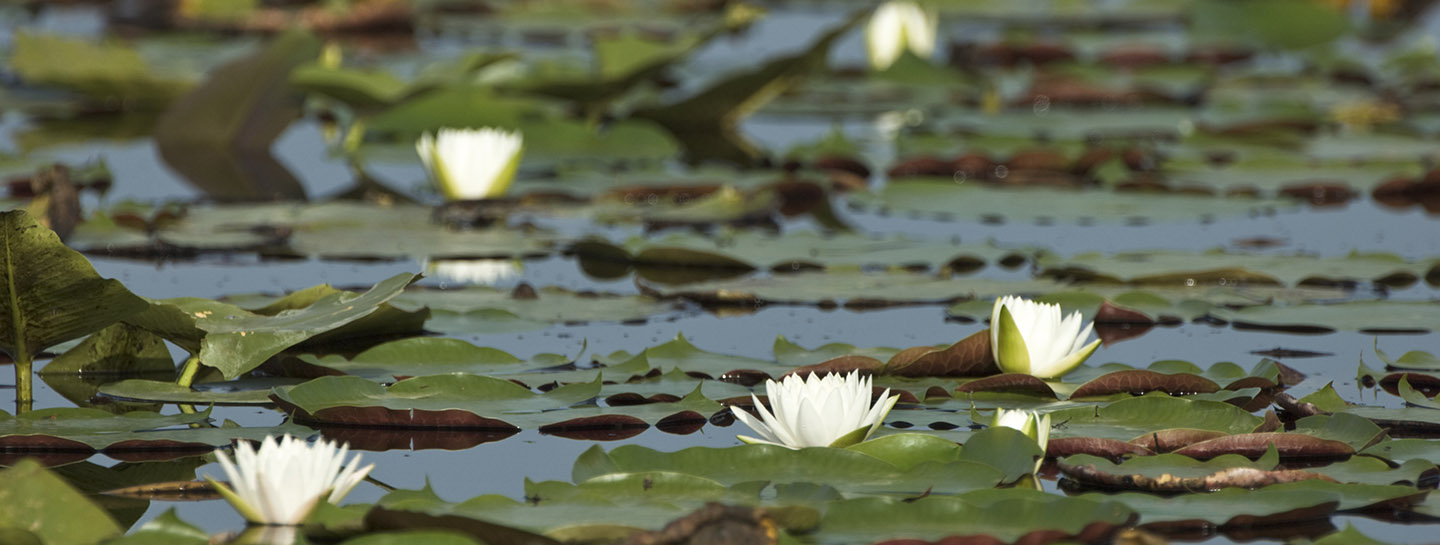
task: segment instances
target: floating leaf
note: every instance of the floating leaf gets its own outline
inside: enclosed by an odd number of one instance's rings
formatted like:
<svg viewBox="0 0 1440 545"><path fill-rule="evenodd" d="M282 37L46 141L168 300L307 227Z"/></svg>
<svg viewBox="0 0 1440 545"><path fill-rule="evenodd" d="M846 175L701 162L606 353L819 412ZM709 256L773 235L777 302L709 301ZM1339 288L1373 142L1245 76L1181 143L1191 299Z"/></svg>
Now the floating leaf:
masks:
<svg viewBox="0 0 1440 545"><path fill-rule="evenodd" d="M516 429L508 420L531 422L534 418L525 415L564 408L594 398L602 388L599 381L560 387L545 394L537 394L508 380L477 375L452 374L424 376L400 381L388 387L357 377L321 377L290 389L274 391L274 400L299 420L317 423L411 428ZM562 411L541 417L550 423L566 419Z"/></svg>
<svg viewBox="0 0 1440 545"><path fill-rule="evenodd" d="M25 460L0 472L0 502L7 506L0 514L0 528L28 531L48 544L65 545L91 545L122 534L123 530L108 514L54 474L33 460Z"/></svg>

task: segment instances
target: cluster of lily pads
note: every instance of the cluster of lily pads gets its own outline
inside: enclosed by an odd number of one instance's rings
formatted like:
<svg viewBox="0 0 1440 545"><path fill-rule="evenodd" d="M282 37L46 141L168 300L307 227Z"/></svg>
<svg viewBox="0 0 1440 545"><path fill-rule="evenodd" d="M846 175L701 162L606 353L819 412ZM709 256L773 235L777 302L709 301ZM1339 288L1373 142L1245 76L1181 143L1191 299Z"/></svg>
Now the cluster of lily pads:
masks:
<svg viewBox="0 0 1440 545"><path fill-rule="evenodd" d="M685 542L720 533L744 543L846 543L896 540L1031 543L1267 536L1353 544L1369 538L1329 525L1335 513L1430 520L1440 454L1430 437L1440 428L1440 364L1430 352L1376 353L1385 371L1359 364L1358 379L1389 393L1371 405L1352 405L1328 384L1299 399L1286 392L1305 376L1280 361L1083 365L1101 342L1116 343L1153 326L1196 322L1293 331L1432 332L1440 307L1419 293L1440 284L1440 260L1379 253L1332 257L1225 250L1056 255L1053 249L862 234L866 217L905 216L935 222L1132 223L1261 216L1370 198L1393 208L1435 210L1434 105L1426 98L1439 73L1434 50L1389 50L1378 64L1302 52L1292 87L1333 93L1273 93L1267 56L1337 40L1342 11L1307 0L1052 3L1038 16L1015 1L962 1L858 8L799 52L711 82L686 99L662 92L666 73L702 46L761 17L755 7L733 2L666 39L647 39L646 29L596 32L596 73L526 63L510 54L473 54L407 79L345 63L311 34L288 33L195 84L150 73L135 51L20 34L14 70L26 83L70 88L83 111L117 107L162 112L152 131L164 161L219 203L112 204L84 219L72 194L108 186L77 169L46 168L10 193L27 212L5 211L0 347L15 360L17 412L0 416L0 541L23 543L208 543L212 536L169 512L125 533L154 501L220 494L256 526L239 539L260 542L428 543ZM955 321L989 321L989 328L952 343L895 348L833 344L808 348L777 337L771 359L705 351L682 336L632 353L517 356L452 336L537 329L572 321L640 321L671 313L797 305L859 309L940 304ZM544 288L433 290L407 272L354 292L321 285L283 295L148 299L101 278L75 249L97 256L168 260L251 254L265 259L424 260L427 272L461 285L516 278L526 259L564 255L597 280L635 277L640 295L608 295ZM371 471L345 449L459 449L502 440L524 430L575 440L619 441L652 429L681 436L738 422L752 429L747 445L666 452L639 445L593 446L575 460L570 481L525 482L523 499L488 493L454 502L426 488L391 490L374 504L335 505ZM762 103L769 113L876 113L887 155L871 156L844 134L791 150L786 171L690 171L687 178L648 165L678 156L762 166L768 159L738 128ZM264 149L304 109L327 119L331 149L355 170L355 188L331 203L303 204L304 188L267 152L215 156L215 150ZM942 16L959 23L1188 27L1174 50L1129 50L1083 32L1064 45L1016 39L950 43L949 66L935 62ZM407 162L422 164L444 206L415 203L367 173L398 147ZM863 23L870 70L861 75L825 65L835 41ZM212 418L223 405L274 407L288 419L276 427L246 427ZM31 408L33 365L44 381L80 407ZM216 460L228 481L194 482L197 467ZM566 228L575 222L626 226L618 233ZM49 57L78 49L91 63L53 62ZM585 164L641 163L616 175ZM791 218L814 223L819 233L781 228ZM111 468L84 461L97 452L124 462ZM886 171L887 185L868 191L871 169ZM225 203L255 197L293 199L279 204ZM166 343L188 353L177 365ZM1394 2L1371 2L1378 18Z"/></svg>
<svg viewBox="0 0 1440 545"><path fill-rule="evenodd" d="M421 332L430 310L394 307L415 275L400 275L359 294L322 286L243 306L202 299L149 300L96 276L84 259L19 210L3 214L10 261L7 296L20 319L6 322L4 348L16 356L17 382L27 392L30 360L57 342L95 332L53 359L41 375L146 369L172 374L175 380L131 379L99 385L99 394L128 403L272 404L290 415L293 422L261 430L209 423L208 410L167 416L143 410L114 414L94 409L26 409L6 419L0 441L11 455L36 455L61 470L97 451L138 464L240 442L235 462L217 453L229 481L217 489L254 523L308 525L266 540L402 530L413 541L440 527L494 543L622 535L688 526L789 534L823 542L848 542L859 536L937 538L980 533L1003 540L1106 539L1130 526L1171 534L1198 527L1247 532L1294 516L1323 521L1333 512L1384 508L1424 515L1435 463L1425 457L1430 441L1389 437L1440 427L1420 389L1440 383L1422 373L1368 374L1417 408L1352 407L1328 387L1298 400L1283 391L1302 378L1296 370L1266 359L1249 371L1229 363L1203 369L1185 362L1158 362L1148 368L1081 365L1098 345L1078 311L1062 317L1060 307L1007 296L990 302L992 328L950 345L895 349L829 345L809 350L779 338L772 361L705 352L681 338L637 353L598 355L587 363L556 355L522 359L454 339L421 336L383 342L347 357L344 342ZM435 448L499 440L526 427L562 437L618 440L653 426L680 435L737 418L761 436L754 445L661 452L642 447L593 448L576 461L574 483L527 483L527 503L490 495L453 505L426 491L393 491L375 505L330 506L368 472L329 442L306 446L296 437L319 433L359 448L385 448L386 434L431 429ZM86 538L58 537L68 515L94 504L72 492L45 492L37 510L11 515L43 521L28 533L45 542L91 543L117 535L115 526L97 525ZM70 489L31 461L6 470L0 496L38 486ZM1161 493L1211 491L1163 499L1135 492L1060 497L1028 485L1057 470L1069 487ZM169 514L119 540L208 539ZM131 493L149 498L178 483L161 473L131 484ZM1377 349L1377 355L1396 369L1426 368L1436 357L1417 351L1393 360ZM193 353L180 368L152 348L162 338ZM855 526L859 513L893 522ZM1333 463L1309 469L1286 467L1300 461ZM767 397L750 393L763 382Z"/></svg>

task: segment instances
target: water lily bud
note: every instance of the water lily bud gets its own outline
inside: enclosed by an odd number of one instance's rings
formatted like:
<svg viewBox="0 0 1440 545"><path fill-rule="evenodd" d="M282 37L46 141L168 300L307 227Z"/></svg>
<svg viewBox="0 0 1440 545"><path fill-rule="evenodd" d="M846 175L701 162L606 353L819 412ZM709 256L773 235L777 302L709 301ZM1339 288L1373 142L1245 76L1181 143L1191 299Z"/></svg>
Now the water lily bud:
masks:
<svg viewBox="0 0 1440 545"><path fill-rule="evenodd" d="M1040 378L1058 377L1076 368L1088 358L1099 345L1099 340L1085 344L1093 328L1093 323L1087 325L1081 330L1082 319L1078 311L1062 317L1060 305L1040 303L1014 296L1006 296L996 300L991 317L991 345L994 358L1002 371L1009 373L1024 373Z"/></svg>
<svg viewBox="0 0 1440 545"><path fill-rule="evenodd" d="M907 0L892 0L877 7L866 27L866 41L868 57L873 68L878 71L890 67L906 49L918 57L927 58L932 55L936 47L938 20L934 14Z"/></svg>
<svg viewBox="0 0 1440 545"><path fill-rule="evenodd" d="M890 396L888 388L872 406L872 380L870 376L861 377L857 370L847 375L831 374L822 377L812 374L806 379L793 374L780 381L768 380L765 387L772 410L768 410L752 395L755 406L761 416L758 420L741 410L734 411L735 417L764 438L737 436L740 440L753 444L773 444L796 449L806 447L845 447L865 440L879 427L900 396Z"/></svg>
<svg viewBox="0 0 1440 545"><path fill-rule="evenodd" d="M434 134L423 134L416 144L416 149L430 178L447 200L468 200L497 197L504 194L516 174L523 149L523 139L519 133L492 128L472 129L443 128Z"/></svg>

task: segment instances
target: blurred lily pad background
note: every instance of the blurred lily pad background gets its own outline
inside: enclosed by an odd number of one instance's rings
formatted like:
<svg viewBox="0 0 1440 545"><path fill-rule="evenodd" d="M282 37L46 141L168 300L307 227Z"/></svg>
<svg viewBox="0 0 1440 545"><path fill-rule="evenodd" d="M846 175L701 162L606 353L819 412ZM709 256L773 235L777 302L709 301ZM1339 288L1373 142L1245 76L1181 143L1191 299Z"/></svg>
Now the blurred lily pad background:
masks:
<svg viewBox="0 0 1440 545"><path fill-rule="evenodd" d="M64 257L62 290L8 288L0 347L37 370L33 407L5 371L0 392L16 392L16 412L0 412L0 543L197 543L244 525L223 503L188 497L184 483L219 474L211 449L283 433L345 440L378 466L345 507L324 507L302 531L312 542L419 543L687 542L714 519L784 543L938 542L1305 543L1431 543L1440 508L1429 499L1440 470L1440 76L1440 7L1432 0L936 0L916 3L934 27L933 44L889 43L870 26L878 3L843 0L0 0L0 207L6 214L6 281L29 283L41 255ZM874 439L845 450L741 446L732 411L753 410L752 392L796 369L861 370L902 398ZM1059 305L1093 322L1103 345L1078 371L1051 380L1000 374L981 348L995 298L1013 293ZM417 152L417 139L444 129L485 127L524 137L508 190L476 200L448 200ZM1048 452L985 426L996 407L1042 409L1054 420ZM1033 482L1031 456L1050 456Z"/></svg>

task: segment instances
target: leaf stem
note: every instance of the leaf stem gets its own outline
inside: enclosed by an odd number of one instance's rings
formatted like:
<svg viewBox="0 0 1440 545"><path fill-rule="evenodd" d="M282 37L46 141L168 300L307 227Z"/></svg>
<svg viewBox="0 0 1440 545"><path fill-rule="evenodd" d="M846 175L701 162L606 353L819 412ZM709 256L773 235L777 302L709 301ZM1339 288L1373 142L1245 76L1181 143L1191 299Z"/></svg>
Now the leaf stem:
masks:
<svg viewBox="0 0 1440 545"><path fill-rule="evenodd" d="M178 386L189 388L192 384L198 372L200 367L198 355L191 355L185 362L177 381Z"/></svg>
<svg viewBox="0 0 1440 545"><path fill-rule="evenodd" d="M33 407L33 375L32 370L33 358L23 347L17 351L14 360L17 392L16 397L16 414L28 413Z"/></svg>

